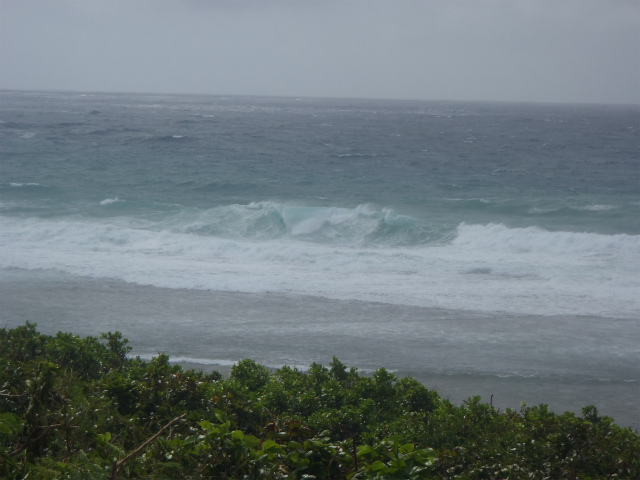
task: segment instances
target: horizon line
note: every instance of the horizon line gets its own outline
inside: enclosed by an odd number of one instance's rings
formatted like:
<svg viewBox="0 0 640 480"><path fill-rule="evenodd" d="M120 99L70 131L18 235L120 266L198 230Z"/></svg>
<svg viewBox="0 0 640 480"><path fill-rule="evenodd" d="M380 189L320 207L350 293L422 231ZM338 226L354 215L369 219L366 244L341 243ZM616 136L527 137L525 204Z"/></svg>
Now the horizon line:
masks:
<svg viewBox="0 0 640 480"><path fill-rule="evenodd" d="M361 101L406 102L422 102L467 103L490 104L550 105L599 106L640 107L640 102L636 103L592 101L581 101L521 100L504 100L492 99L488 100L468 99L438 99L414 98L406 97L396 98L374 97L331 96L313 95L289 95L222 93L201 92L197 93L191 92L159 92L125 91L75 90L53 89L34 89L4 88L0 87L0 92L23 93L64 94L97 95L148 95L171 96L245 97L266 98L299 100L303 99Z"/></svg>

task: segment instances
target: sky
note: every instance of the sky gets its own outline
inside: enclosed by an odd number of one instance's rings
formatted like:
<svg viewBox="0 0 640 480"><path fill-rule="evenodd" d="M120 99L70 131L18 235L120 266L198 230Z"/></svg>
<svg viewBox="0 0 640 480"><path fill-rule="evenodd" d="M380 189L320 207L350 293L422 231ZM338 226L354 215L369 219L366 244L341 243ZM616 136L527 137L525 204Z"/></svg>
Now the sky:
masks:
<svg viewBox="0 0 640 480"><path fill-rule="evenodd" d="M123 92L433 100L640 104L640 0L125 0L0 0L0 89L102 92Z"/></svg>

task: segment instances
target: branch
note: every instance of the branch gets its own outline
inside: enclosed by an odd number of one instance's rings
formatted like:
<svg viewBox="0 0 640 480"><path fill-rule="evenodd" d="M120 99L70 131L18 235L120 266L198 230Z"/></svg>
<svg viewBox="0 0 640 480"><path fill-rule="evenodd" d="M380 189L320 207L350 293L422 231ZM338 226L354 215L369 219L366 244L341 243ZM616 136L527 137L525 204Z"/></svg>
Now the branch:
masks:
<svg viewBox="0 0 640 480"><path fill-rule="evenodd" d="M27 396L27 394L8 394L0 392L0 396L7 397L20 397Z"/></svg>
<svg viewBox="0 0 640 480"><path fill-rule="evenodd" d="M337 457L342 447L338 446L335 453L331 459L328 465L328 473L330 473L330 470L333 463Z"/></svg>
<svg viewBox="0 0 640 480"><path fill-rule="evenodd" d="M163 427L153 436L146 441L135 450L128 455L123 459L119 461L114 463L111 475L109 480L116 480L117 478L119 468L131 458L138 454L147 446L159 437L163 432L174 424L186 417L186 412L180 416L175 418Z"/></svg>

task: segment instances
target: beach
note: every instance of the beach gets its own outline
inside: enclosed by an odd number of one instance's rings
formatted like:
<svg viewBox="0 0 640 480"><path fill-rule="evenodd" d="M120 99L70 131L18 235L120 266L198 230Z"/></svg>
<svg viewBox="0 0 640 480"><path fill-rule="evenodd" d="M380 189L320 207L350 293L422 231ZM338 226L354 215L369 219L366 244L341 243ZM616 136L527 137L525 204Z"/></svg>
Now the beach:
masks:
<svg viewBox="0 0 640 480"><path fill-rule="evenodd" d="M628 320L606 325L597 317L486 316L467 312L401 307L385 304L266 294L251 294L168 289L134 285L112 280L87 280L68 277L64 280L35 278L30 272L13 271L11 280L2 282L2 310L10 328L27 321L36 322L40 331L49 334L66 331L84 336L117 330L125 333L133 349L130 354L148 360L162 352L170 355L172 361L188 368L220 371L227 375L231 365L247 357L272 369L287 365L305 371L313 361L327 366L335 354L346 365L357 367L363 375L384 367L399 377L411 376L457 405L475 394L499 408L519 409L522 401L531 407L544 402L555 412L572 411L577 413L586 405L596 405L602 415L612 416L620 425L638 428L640 411L637 402L639 391L638 371L627 359L634 354L640 339L640 329L636 321ZM627 331L623 339L617 335L622 330Z"/></svg>

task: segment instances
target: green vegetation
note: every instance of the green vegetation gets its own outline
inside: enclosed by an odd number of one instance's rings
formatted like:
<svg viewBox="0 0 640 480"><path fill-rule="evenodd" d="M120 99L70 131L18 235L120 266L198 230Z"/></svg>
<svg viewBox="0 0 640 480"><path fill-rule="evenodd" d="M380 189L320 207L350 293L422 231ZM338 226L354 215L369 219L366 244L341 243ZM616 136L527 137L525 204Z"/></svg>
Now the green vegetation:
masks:
<svg viewBox="0 0 640 480"><path fill-rule="evenodd" d="M544 405L500 412L475 396L457 407L411 378L398 379L384 369L364 377L335 359L326 367L313 363L306 373L285 366L273 373L249 359L237 363L226 380L217 372L208 374L171 365L166 354L147 362L127 358L127 340L117 332L84 339L64 332L52 337L38 333L32 323L16 329L0 329L0 477L10 479L200 479L310 479L314 478L393 479L579 479L640 478L640 437L628 428L622 428L590 406L583 409L582 416L553 413Z"/></svg>

